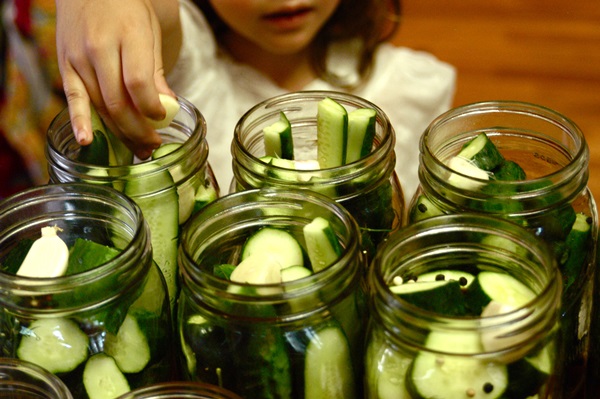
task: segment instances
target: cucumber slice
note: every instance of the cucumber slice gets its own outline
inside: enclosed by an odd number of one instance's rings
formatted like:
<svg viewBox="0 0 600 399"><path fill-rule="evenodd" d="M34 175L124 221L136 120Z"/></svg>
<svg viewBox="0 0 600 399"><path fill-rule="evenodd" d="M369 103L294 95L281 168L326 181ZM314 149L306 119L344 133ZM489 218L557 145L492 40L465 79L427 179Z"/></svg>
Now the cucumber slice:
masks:
<svg viewBox="0 0 600 399"><path fill-rule="evenodd" d="M83 372L83 383L89 399L114 399L130 391L129 383L113 359L103 353L98 353L88 359Z"/></svg>
<svg viewBox="0 0 600 399"><path fill-rule="evenodd" d="M325 98L318 103L317 120L317 160L322 168L331 168L338 167L345 164L345 158L348 130L348 115L346 109L341 105L330 98Z"/></svg>
<svg viewBox="0 0 600 399"><path fill-rule="evenodd" d="M307 253L310 260L313 272L317 272L334 263L339 258L342 253L342 248L335 233L328 220L321 217L316 217L311 222L304 226L303 233L306 244Z"/></svg>
<svg viewBox="0 0 600 399"><path fill-rule="evenodd" d="M526 180L526 173L515 161L506 160L499 165L499 166L492 170L493 175L492 176L495 180L504 181L519 181Z"/></svg>
<svg viewBox="0 0 600 399"><path fill-rule="evenodd" d="M34 363L46 369L52 373L62 373L71 371L86 360L88 356L88 337L74 321L63 318L37 319L21 331L22 337L17 350L17 358Z"/></svg>
<svg viewBox="0 0 600 399"><path fill-rule="evenodd" d="M504 365L480 359L474 356L461 356L470 354L472 355L483 352L480 341L479 333L475 332L464 331L459 333L451 333L431 332L426 341L425 346L432 351L422 351L418 353L413 362L407 375L406 387L417 398L435 398L444 399L467 398L502 398L509 382L507 369ZM456 353L456 355L444 354L449 352Z"/></svg>
<svg viewBox="0 0 600 399"><path fill-rule="evenodd" d="M278 158L290 160L294 160L294 149L291 125L284 112L280 112L278 121L268 126L263 129L263 134L265 149L265 155L270 156L274 158Z"/></svg>
<svg viewBox="0 0 600 399"><path fill-rule="evenodd" d="M187 179L179 164L169 168L169 172L172 176L173 184L177 183L176 185L177 189L179 209L178 220L180 226L185 223L193 213L195 205L196 184L193 184L193 179ZM158 160L159 166L161 163L161 158L175 151L181 147L183 143L164 143L152 153L152 160Z"/></svg>
<svg viewBox="0 0 600 399"><path fill-rule="evenodd" d="M523 358L507 366L509 378L510 382L506 392L506 397L513 398L524 398L535 397L540 391L543 385L547 384L554 369L554 357L552 354L552 346L550 345L545 347L535 355Z"/></svg>
<svg viewBox="0 0 600 399"><path fill-rule="evenodd" d="M172 142L174 143L163 143L160 147L156 149L152 152L151 159L155 160L165 156L181 147L182 143L176 143Z"/></svg>
<svg viewBox="0 0 600 399"><path fill-rule="evenodd" d="M304 266L291 266L281 270L281 282L287 282L296 280L307 277L312 275L312 271Z"/></svg>
<svg viewBox="0 0 600 399"><path fill-rule="evenodd" d="M460 152L458 153L458 157L470 160L472 164L480 169L487 171L491 171L502 164L504 162L504 158L497 148L485 133L481 133L464 145Z"/></svg>
<svg viewBox="0 0 600 399"><path fill-rule="evenodd" d="M449 279L448 281L431 281L412 283L404 283L400 285L394 285L390 286L390 290L400 298L424 310L447 316L461 316L466 314L465 309L465 304L460 283Z"/></svg>
<svg viewBox="0 0 600 399"><path fill-rule="evenodd" d="M349 345L344 332L336 325L331 325L315 332L306 349L304 374L305 378L305 399L326 399L340 398L349 399L357 397L354 381L355 381Z"/></svg>
<svg viewBox="0 0 600 399"><path fill-rule="evenodd" d="M216 190L211 183L207 185L200 185L196 191L194 197L194 205L193 209L192 214L196 213L210 203L214 201L218 198L218 194Z"/></svg>
<svg viewBox="0 0 600 399"><path fill-rule="evenodd" d="M572 228L566 239L567 259L565 263L561 267L564 278L564 288L567 289L577 280L584 265L587 260L588 249L591 241L591 225L592 219L583 213L578 213Z"/></svg>
<svg viewBox="0 0 600 399"><path fill-rule="evenodd" d="M97 130L93 130L93 137L92 142L88 145L81 146L76 159L80 162L85 163L90 165L107 166L109 165L109 145L105 134Z"/></svg>
<svg viewBox="0 0 600 399"><path fill-rule="evenodd" d="M233 355L235 351L235 345L228 338L228 332L223 328L207 321L202 315L197 314L188 317L180 330L181 343L185 354L186 363L190 376L189 380L197 380L223 387L234 387L237 379L236 370L233 366Z"/></svg>
<svg viewBox="0 0 600 399"><path fill-rule="evenodd" d="M490 174L486 171L478 167L469 160L458 156L457 156L450 159L448 163L448 167L456 172L451 174L448 178L448 183L458 188L461 188L467 190L478 190L486 184L483 180L490 180Z"/></svg>
<svg viewBox="0 0 600 399"><path fill-rule="evenodd" d="M412 397L405 387L406 376L409 371L412 361L411 357L402 356L400 353L389 348L381 349L374 360L378 363L370 365L368 372L371 374L368 381L376 381L375 390L377 399L412 399Z"/></svg>
<svg viewBox="0 0 600 399"><path fill-rule="evenodd" d="M290 359L286 349L286 339L282 330L276 324L258 323L246 330L230 336L227 342L227 346L233 354L233 362L225 364L231 366L235 373L234 378L237 393L244 398L251 399L276 398L292 398L292 379ZM261 309L256 309L259 313L258 317L274 317L273 307L261 306ZM220 364L225 363L219 355Z"/></svg>
<svg viewBox="0 0 600 399"><path fill-rule="evenodd" d="M90 107L93 136L93 140L91 144L81 147L77 159L78 161L92 165L105 166L111 166L128 165L133 163L133 152L127 148L124 143L115 136L105 125L94 107Z"/></svg>
<svg viewBox="0 0 600 399"><path fill-rule="evenodd" d="M347 164L354 162L368 155L371 151L376 130L376 110L369 108L360 108L348 113L348 129L347 144L345 162Z"/></svg>
<svg viewBox="0 0 600 399"><path fill-rule="evenodd" d="M411 209L410 216L410 221L413 222L444 214L439 208L435 205L424 195L419 195L414 205Z"/></svg>
<svg viewBox="0 0 600 399"><path fill-rule="evenodd" d="M304 264L304 258L302 248L294 236L287 232L281 229L270 227L263 227L247 239L243 247L241 257L242 261L247 258L254 255L258 255L266 257L269 256L279 263L281 268Z"/></svg>
<svg viewBox="0 0 600 399"><path fill-rule="evenodd" d="M134 316L127 314L116 335L107 333L104 344L104 350L106 354L112 357L122 372L127 373L136 373L142 371L150 361L151 354L149 345L146 337L140 328L137 321Z"/></svg>
<svg viewBox="0 0 600 399"><path fill-rule="evenodd" d="M485 294L492 300L515 308L520 308L535 298L535 293L527 286L513 277L507 274L488 271L482 271L477 275L477 280Z"/></svg>
<svg viewBox="0 0 600 399"><path fill-rule="evenodd" d="M153 172L149 169L147 176L128 180L124 188L124 193L133 199L139 206L150 228L151 234L151 243L153 250L153 257L163 274L168 290L171 309L174 308L177 292L177 255L179 231L179 197L171 174L166 169L158 169ZM156 165L148 164L148 168L157 168Z"/></svg>

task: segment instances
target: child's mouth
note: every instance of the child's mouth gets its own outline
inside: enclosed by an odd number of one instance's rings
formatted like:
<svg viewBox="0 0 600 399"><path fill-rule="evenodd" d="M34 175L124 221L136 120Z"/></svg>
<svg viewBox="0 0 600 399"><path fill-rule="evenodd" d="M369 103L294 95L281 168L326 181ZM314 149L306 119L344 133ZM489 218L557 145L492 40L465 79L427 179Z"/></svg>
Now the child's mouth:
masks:
<svg viewBox="0 0 600 399"><path fill-rule="evenodd" d="M311 8L307 7L285 10L268 14L263 17L266 21L275 25L280 28L290 29L298 27L304 22L306 17L312 12Z"/></svg>

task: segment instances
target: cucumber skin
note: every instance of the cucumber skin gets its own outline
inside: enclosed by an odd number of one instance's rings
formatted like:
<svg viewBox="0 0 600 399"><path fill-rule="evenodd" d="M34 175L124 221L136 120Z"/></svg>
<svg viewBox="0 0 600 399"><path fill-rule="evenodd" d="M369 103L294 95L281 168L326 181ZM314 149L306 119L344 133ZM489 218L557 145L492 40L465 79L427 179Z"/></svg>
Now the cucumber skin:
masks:
<svg viewBox="0 0 600 399"><path fill-rule="evenodd" d="M281 330L277 327L262 324L250 328L234 332L227 338L235 345L232 349L234 353L232 365L236 371L236 382L234 391L246 399L283 399L292 398L292 378L290 362L285 346L285 341Z"/></svg>
<svg viewBox="0 0 600 399"><path fill-rule="evenodd" d="M481 133L464 145L458 156L464 156L464 154L469 152L469 147L477 141L485 141L483 146L476 154L468 154L471 156L465 156L465 158L470 160L473 164L479 168L487 171L491 171L502 164L504 160L502 155L492 141L487 136L485 133Z"/></svg>

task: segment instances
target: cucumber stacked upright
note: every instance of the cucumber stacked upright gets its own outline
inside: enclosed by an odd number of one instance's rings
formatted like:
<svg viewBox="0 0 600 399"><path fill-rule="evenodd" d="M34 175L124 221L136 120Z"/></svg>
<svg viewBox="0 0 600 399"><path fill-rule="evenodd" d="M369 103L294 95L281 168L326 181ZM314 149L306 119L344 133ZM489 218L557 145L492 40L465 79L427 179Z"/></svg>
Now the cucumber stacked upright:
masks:
<svg viewBox="0 0 600 399"><path fill-rule="evenodd" d="M117 176L113 179L107 175L97 175L103 184L109 184L133 199L140 207L150 227L154 258L163 273L168 287L171 304L173 310L177 294L177 278L176 265L178 240L181 227L193 213L217 198L217 190L202 176L193 176L188 178L182 174L180 165L165 165L162 158L180 149L183 143L164 143L154 151L149 162L135 163L132 152L108 129L92 107L92 124L94 139L91 144L80 148L77 160L82 163L104 167L130 167L131 176ZM167 111L167 117L159 123L153 123L156 128L166 127L175 116L179 109L179 105L175 99L164 95L160 97ZM107 169L90 169L90 175L101 174Z"/></svg>
<svg viewBox="0 0 600 399"><path fill-rule="evenodd" d="M377 111L372 108L359 108L348 112L345 107L327 96L318 103L316 119L316 159L306 160L296 160L294 152L293 127L283 111L280 115L279 120L263 129L265 153L261 160L277 168L269 172L279 179L284 180L299 178L295 175L286 173L286 170L303 171L301 183L315 183L314 189L340 201L353 216L361 228L363 239L363 245L368 253L373 253L379 242L393 229L396 216L393 211L394 192L390 181L373 184L377 177L364 176L354 179L350 185L346 184L342 187L333 187L325 182L318 171L352 164L366 157L372 152L376 131ZM357 169L348 173L355 173L365 166L357 165ZM312 176L308 171L315 171Z"/></svg>

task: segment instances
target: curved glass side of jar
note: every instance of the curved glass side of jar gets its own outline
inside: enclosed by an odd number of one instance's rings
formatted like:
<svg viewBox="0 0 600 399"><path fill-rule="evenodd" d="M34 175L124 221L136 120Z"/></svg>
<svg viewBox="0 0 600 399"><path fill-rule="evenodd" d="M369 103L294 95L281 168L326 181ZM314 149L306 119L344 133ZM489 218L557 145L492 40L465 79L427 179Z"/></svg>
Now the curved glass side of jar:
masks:
<svg viewBox="0 0 600 399"><path fill-rule="evenodd" d="M525 226L548 244L555 255L564 278L563 301L563 328L565 332L564 345L567 356L565 370L564 397L579 397L587 362L591 336L590 331L593 287L598 230L598 214L595 201L587 186L588 176L589 150L582 133L572 121L557 112L537 105L519 102L499 101L477 103L453 109L434 120L426 130L422 138L419 176L421 185L408 208L409 223L436 214L448 214L464 212L477 212L504 218ZM482 132L488 136L505 159L515 162L525 171L526 179L517 181L483 180L458 173L447 166L449 159L456 155L466 143Z"/></svg>
<svg viewBox="0 0 600 399"><path fill-rule="evenodd" d="M6 397L22 399L73 399L72 395L64 383L57 377L53 374L33 363L11 358L0 358L0 397Z"/></svg>
<svg viewBox="0 0 600 399"><path fill-rule="evenodd" d="M59 376L76 398L88 398L87 391L98 390L93 378L87 382L84 375L104 372L123 389L172 379L174 362L171 341L173 327L165 283L159 269L153 261L148 228L139 207L128 198L111 188L82 183L66 183L43 186L24 191L0 202L0 271L0 344L1 356L30 361ZM68 268L63 276L48 278L21 277L17 272L28 249L40 236L41 228L56 225L58 235L70 250Z"/></svg>
<svg viewBox="0 0 600 399"><path fill-rule="evenodd" d="M386 114L374 104L364 99L345 93L325 91L304 91L282 95L265 101L250 109L240 120L235 129L232 145L234 179L230 188L230 192L253 188L274 187L311 190L324 194L345 206L356 220L363 234L363 246L369 255L373 256L376 247L389 233L402 225L405 203L401 185L394 170L396 159L394 148L395 136L393 128ZM346 108L347 112L362 108L376 109L376 129L373 147L369 154L355 162L334 168L315 169L314 163L317 159L317 111L319 102L328 96ZM297 166L288 168L264 162L265 148L263 137L263 129L279 120L281 111L285 114L291 125L294 148L294 156Z"/></svg>
<svg viewBox="0 0 600 399"><path fill-rule="evenodd" d="M180 399L184 398L189 399L243 399L232 392L216 386L197 382L183 381L175 381L166 383L152 385L142 388L137 389L121 396L117 399Z"/></svg>
<svg viewBox="0 0 600 399"><path fill-rule="evenodd" d="M332 397L361 398L364 327L364 264L360 250L357 224L342 207L324 196L303 190L272 189L248 190L223 197L208 206L191 220L184 233L179 258L182 281L182 291L179 304L178 323L182 351L179 355L185 378L222 386L244 397ZM284 229L295 237L304 246L303 227L318 216L328 220L343 249L338 259L331 265L306 277L278 284L260 285L238 284L215 275L214 266L225 264L237 264L242 246L251 234L265 227Z"/></svg>
<svg viewBox="0 0 600 399"><path fill-rule="evenodd" d="M200 112L185 99L179 98L180 110L169 126L158 131L163 141L163 145L171 143L180 143L180 146L156 159L151 159L141 162L134 158L130 164L118 166L102 166L85 163L78 160L81 147L74 138L67 108L57 115L48 129L46 154L48 159L50 180L54 183L83 182L110 186L124 193L131 198L140 206L150 227L154 258L164 275L170 294L172 309L178 294L176 262L179 228L187 221L192 214L217 197L219 190L208 161L208 145L205 139L206 133L206 123Z"/></svg>
<svg viewBox="0 0 600 399"><path fill-rule="evenodd" d="M556 397L556 368L560 361L558 343L561 280L553 259L541 242L523 228L506 221L486 216L462 214L440 216L418 222L391 236L378 253L371 266L369 284L372 293L370 305L371 322L368 329L365 361L366 398L457 398L484 397L545 398ZM511 306L496 312L490 312L492 302L499 300L496 296L484 307L482 313L443 315L432 309L426 310L407 297L396 293L392 287L403 284L424 284L425 275L447 275L463 271L466 280L460 289L470 307L474 304L469 296L481 282L482 274L512 277L526 287L534 298L524 304ZM430 303L438 301L439 291L428 294Z"/></svg>

